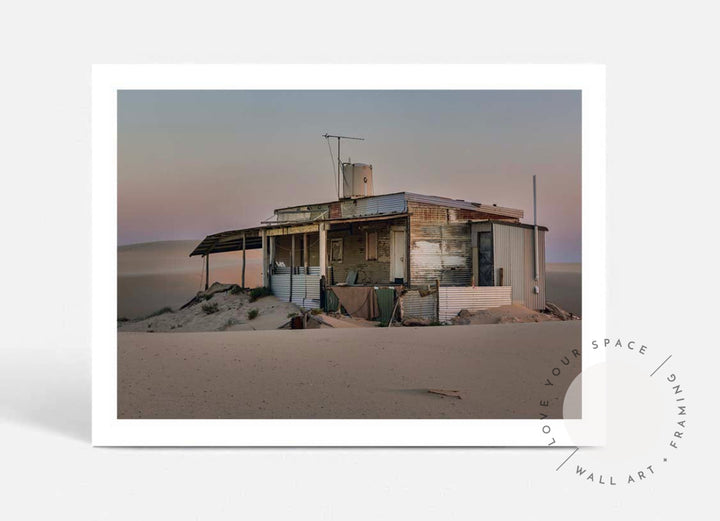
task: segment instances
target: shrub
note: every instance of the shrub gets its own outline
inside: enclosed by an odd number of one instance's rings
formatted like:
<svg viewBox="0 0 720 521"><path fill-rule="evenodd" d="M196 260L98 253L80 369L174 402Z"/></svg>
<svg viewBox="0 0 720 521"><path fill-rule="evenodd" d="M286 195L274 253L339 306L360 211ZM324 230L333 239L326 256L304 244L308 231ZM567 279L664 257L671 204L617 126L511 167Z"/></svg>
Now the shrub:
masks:
<svg viewBox="0 0 720 521"><path fill-rule="evenodd" d="M250 296L250 302L253 302L257 300L266 296L272 295L271 289L264 287L258 287L250 290L249 294Z"/></svg>
<svg viewBox="0 0 720 521"><path fill-rule="evenodd" d="M230 317L226 322L221 328L223 330L227 329L239 323L238 322L235 318Z"/></svg>
<svg viewBox="0 0 720 521"><path fill-rule="evenodd" d="M323 313L323 310L320 308L314 308L311 310L311 314L314 315L318 315Z"/></svg>
<svg viewBox="0 0 720 521"><path fill-rule="evenodd" d="M247 316L249 320L253 320L254 319L258 316L259 312L260 311L256 308L253 308L247 312Z"/></svg>
<svg viewBox="0 0 720 521"><path fill-rule="evenodd" d="M292 312L287 314L287 318L292 318L299 315L297 314L299 313L293 312Z"/></svg>
<svg viewBox="0 0 720 521"><path fill-rule="evenodd" d="M214 303L208 304L203 304L202 306L202 310L207 314L212 314L218 312L218 305L215 301Z"/></svg>

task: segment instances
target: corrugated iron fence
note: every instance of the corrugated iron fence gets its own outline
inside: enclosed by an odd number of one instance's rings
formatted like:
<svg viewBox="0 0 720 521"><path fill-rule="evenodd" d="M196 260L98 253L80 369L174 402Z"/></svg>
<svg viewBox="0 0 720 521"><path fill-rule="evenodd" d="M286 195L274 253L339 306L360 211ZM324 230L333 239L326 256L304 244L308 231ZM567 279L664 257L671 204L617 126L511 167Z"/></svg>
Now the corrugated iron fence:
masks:
<svg viewBox="0 0 720 521"><path fill-rule="evenodd" d="M512 286L497 286L481 287L477 287L440 287L438 296L439 300L439 321L446 322L453 318L463 309L470 311L477 311L499 306L512 305Z"/></svg>
<svg viewBox="0 0 720 521"><path fill-rule="evenodd" d="M291 301L299 306L309 309L320 307L320 274L312 274L312 268L309 269L310 273L290 273L290 268L277 268L271 279L271 290L276 297L287 302Z"/></svg>
<svg viewBox="0 0 720 521"><path fill-rule="evenodd" d="M422 293L418 290L408 290L402 297L400 306L401 310L401 316L403 319L408 318L426 318L436 322L437 318L437 292Z"/></svg>

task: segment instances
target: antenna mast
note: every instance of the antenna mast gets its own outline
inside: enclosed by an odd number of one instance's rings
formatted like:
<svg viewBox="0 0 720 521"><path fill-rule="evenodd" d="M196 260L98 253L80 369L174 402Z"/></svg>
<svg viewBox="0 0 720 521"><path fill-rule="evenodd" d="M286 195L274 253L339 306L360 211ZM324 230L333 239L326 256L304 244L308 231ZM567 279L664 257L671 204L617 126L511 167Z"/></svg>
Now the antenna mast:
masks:
<svg viewBox="0 0 720 521"><path fill-rule="evenodd" d="M330 138L337 138L337 149L338 171L338 199L340 199L340 195L342 187L342 161L340 155L341 139L347 139L364 141L364 138L347 136L333 135L327 133L322 136L329 141Z"/></svg>

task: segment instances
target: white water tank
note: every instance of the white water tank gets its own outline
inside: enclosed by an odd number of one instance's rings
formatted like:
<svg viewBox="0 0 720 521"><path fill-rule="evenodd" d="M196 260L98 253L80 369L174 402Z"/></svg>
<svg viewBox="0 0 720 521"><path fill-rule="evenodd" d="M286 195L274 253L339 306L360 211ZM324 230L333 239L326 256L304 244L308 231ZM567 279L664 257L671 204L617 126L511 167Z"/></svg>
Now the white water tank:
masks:
<svg viewBox="0 0 720 521"><path fill-rule="evenodd" d="M372 165L361 163L343 163L343 198L356 198L374 195L373 188L373 176Z"/></svg>

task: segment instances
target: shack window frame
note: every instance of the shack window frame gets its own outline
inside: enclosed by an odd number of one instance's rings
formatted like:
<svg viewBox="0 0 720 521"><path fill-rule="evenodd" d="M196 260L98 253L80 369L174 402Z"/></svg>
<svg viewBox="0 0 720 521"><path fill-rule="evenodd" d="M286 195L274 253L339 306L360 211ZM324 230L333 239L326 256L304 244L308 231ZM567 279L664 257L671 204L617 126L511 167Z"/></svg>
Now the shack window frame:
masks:
<svg viewBox="0 0 720 521"><path fill-rule="evenodd" d="M343 259L343 238L332 238L330 241L330 262L335 262L342 263ZM336 250L335 245L339 245ZM336 252L338 254L336 257Z"/></svg>
<svg viewBox="0 0 720 521"><path fill-rule="evenodd" d="M365 245L365 259L368 261L374 261L378 260L378 233L375 229L371 231L365 231L366 238ZM371 255L371 243L374 242L374 253L375 254Z"/></svg>

